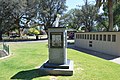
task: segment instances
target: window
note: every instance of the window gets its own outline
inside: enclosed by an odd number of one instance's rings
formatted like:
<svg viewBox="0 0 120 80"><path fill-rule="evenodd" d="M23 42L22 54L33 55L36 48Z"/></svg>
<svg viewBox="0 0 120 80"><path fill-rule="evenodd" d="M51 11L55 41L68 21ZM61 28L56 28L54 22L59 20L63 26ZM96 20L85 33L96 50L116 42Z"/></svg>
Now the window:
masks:
<svg viewBox="0 0 120 80"><path fill-rule="evenodd" d="M85 40L86 38L86 33L85 35Z"/></svg>
<svg viewBox="0 0 120 80"><path fill-rule="evenodd" d="M92 34L90 34L90 40L92 40Z"/></svg>
<svg viewBox="0 0 120 80"><path fill-rule="evenodd" d="M89 34L87 34L87 39L89 39Z"/></svg>
<svg viewBox="0 0 120 80"><path fill-rule="evenodd" d="M83 35L83 40L84 38L84 33Z"/></svg>
<svg viewBox="0 0 120 80"><path fill-rule="evenodd" d="M79 39L81 39L81 34L79 34Z"/></svg>
<svg viewBox="0 0 120 80"><path fill-rule="evenodd" d="M103 37L103 41L106 41L106 35L104 33Z"/></svg>
<svg viewBox="0 0 120 80"><path fill-rule="evenodd" d="M78 39L78 34L76 34L76 39Z"/></svg>
<svg viewBox="0 0 120 80"><path fill-rule="evenodd" d="M108 41L111 41L111 35L108 35Z"/></svg>
<svg viewBox="0 0 120 80"><path fill-rule="evenodd" d="M96 36L96 40L98 40L98 33Z"/></svg>
<svg viewBox="0 0 120 80"><path fill-rule="evenodd" d="M81 39L81 34L79 34L79 39Z"/></svg>
<svg viewBox="0 0 120 80"><path fill-rule="evenodd" d="M78 39L78 34L76 34L76 39Z"/></svg>
<svg viewBox="0 0 120 80"><path fill-rule="evenodd" d="M95 40L95 34L93 34L93 40Z"/></svg>
<svg viewBox="0 0 120 80"><path fill-rule="evenodd" d="M81 39L85 39L82 37L85 35L81 34Z"/></svg>
<svg viewBox="0 0 120 80"><path fill-rule="evenodd" d="M92 43L92 41L89 41L89 43Z"/></svg>
<svg viewBox="0 0 120 80"><path fill-rule="evenodd" d="M112 35L112 42L116 42L116 35Z"/></svg>
<svg viewBox="0 0 120 80"><path fill-rule="evenodd" d="M102 35L100 35L100 41L102 41Z"/></svg>
<svg viewBox="0 0 120 80"><path fill-rule="evenodd" d="M83 39L83 34L81 34L81 39Z"/></svg>
<svg viewBox="0 0 120 80"><path fill-rule="evenodd" d="M84 34L81 34L81 39L84 39Z"/></svg>
<svg viewBox="0 0 120 80"><path fill-rule="evenodd" d="M81 34L81 39L83 39L83 34Z"/></svg>
<svg viewBox="0 0 120 80"><path fill-rule="evenodd" d="M92 44L89 44L89 47L92 47Z"/></svg>

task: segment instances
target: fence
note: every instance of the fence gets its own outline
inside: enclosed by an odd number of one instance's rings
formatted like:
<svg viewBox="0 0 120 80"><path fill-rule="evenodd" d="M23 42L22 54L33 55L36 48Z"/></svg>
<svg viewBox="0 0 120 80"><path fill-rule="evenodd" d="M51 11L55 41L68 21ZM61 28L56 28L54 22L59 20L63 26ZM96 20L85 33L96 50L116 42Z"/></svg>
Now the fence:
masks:
<svg viewBox="0 0 120 80"><path fill-rule="evenodd" d="M3 50L5 50L9 55L9 45L8 45L4 43L3 44Z"/></svg>

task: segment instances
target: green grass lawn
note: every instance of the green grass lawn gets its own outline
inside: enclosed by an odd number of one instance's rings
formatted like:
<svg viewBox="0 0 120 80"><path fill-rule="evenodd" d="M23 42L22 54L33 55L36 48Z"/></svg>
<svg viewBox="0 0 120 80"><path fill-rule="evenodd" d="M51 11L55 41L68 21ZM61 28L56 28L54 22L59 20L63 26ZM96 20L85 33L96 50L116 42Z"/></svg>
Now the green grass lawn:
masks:
<svg viewBox="0 0 120 80"><path fill-rule="evenodd" d="M68 58L74 61L74 72L73 76L43 76L39 75L39 70L35 68L38 67L44 63L48 58L48 52L47 43L13 43L15 44L10 44L9 43L12 54L11 56L5 59L0 60L0 80L8 80L12 78L23 79L27 78L27 80L31 80L33 77L33 80L49 80L52 78L54 78L58 80L120 80L120 65L114 63L97 57L87 54L71 49L68 49L67 56L68 54Z"/></svg>

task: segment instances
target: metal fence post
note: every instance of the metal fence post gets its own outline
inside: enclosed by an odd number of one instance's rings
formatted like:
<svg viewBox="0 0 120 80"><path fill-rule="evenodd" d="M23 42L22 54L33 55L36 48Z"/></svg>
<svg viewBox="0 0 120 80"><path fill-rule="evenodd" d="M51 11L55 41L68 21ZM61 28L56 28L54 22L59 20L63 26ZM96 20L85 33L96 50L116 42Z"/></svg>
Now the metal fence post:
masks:
<svg viewBox="0 0 120 80"><path fill-rule="evenodd" d="M9 45L8 45L4 43L3 44L3 50L5 50L9 55Z"/></svg>
<svg viewBox="0 0 120 80"><path fill-rule="evenodd" d="M8 46L8 55L9 53L9 44Z"/></svg>

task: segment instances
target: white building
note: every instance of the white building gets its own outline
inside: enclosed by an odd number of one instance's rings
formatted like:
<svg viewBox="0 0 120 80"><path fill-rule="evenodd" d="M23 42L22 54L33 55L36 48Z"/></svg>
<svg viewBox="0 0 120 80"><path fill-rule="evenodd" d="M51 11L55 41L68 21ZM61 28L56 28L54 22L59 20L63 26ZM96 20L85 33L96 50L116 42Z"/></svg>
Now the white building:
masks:
<svg viewBox="0 0 120 80"><path fill-rule="evenodd" d="M75 46L83 48L92 50L104 53L108 53L107 54L120 56L120 32L78 32L80 33L75 33Z"/></svg>

